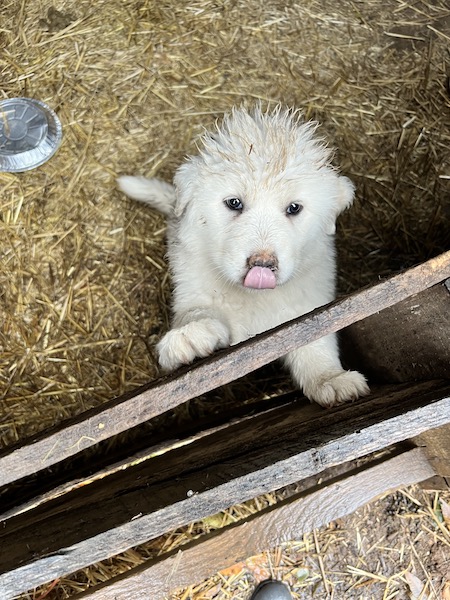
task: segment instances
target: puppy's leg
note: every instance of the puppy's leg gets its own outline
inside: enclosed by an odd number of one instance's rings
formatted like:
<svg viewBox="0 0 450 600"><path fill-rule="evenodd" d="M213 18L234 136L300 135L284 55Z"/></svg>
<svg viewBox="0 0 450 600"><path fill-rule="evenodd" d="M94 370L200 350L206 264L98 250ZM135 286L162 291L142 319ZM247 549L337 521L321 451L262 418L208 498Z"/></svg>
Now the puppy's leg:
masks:
<svg viewBox="0 0 450 600"><path fill-rule="evenodd" d="M284 360L290 371L295 382L302 388L305 395L311 400L325 407L331 407L344 402L354 400L361 396L367 395L370 391L365 379L359 372L343 370L339 359L336 335L330 335L289 353Z"/></svg>
<svg viewBox="0 0 450 600"><path fill-rule="evenodd" d="M174 328L167 333L156 346L159 354L159 363L166 370L171 371L182 365L191 363L196 358L206 357L218 349L229 346L230 342L230 331L225 319L219 312L211 308L196 308L175 317Z"/></svg>

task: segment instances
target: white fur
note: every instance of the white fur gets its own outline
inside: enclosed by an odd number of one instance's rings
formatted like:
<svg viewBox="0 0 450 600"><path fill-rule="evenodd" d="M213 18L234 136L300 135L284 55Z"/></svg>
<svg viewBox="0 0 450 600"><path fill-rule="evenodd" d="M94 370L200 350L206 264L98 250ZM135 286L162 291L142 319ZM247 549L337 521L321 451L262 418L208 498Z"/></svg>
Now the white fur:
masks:
<svg viewBox="0 0 450 600"><path fill-rule="evenodd" d="M144 177L136 176L122 176L117 179L119 188L125 193L135 199L150 204L151 206L169 217L173 216L173 208L175 201L175 191L173 186L163 181L156 179L150 180Z"/></svg>
<svg viewBox="0 0 450 600"><path fill-rule="evenodd" d="M210 354L219 348L234 344L308 312L331 301L335 294L335 256L333 235L337 216L352 203L354 189L352 183L331 167L331 152L315 134L317 123L301 123L296 112L279 108L266 114L258 108L251 112L241 109L234 110L214 133L205 135L199 155L188 159L176 172L173 187L156 179L125 177L119 179L120 188L129 196L145 202L169 216L168 251L174 286L173 311L173 327L157 345L161 367L171 370ZM309 398L326 407L369 393L366 381L360 373L343 370L339 358L336 337L331 335L288 354L284 359L295 381ZM249 269L249 258L261 253L276 257L276 289L255 290L244 287L243 282ZM223 201L230 197L240 198L244 207L242 211L232 211ZM302 203L303 209L298 215L288 215L285 210L293 202Z"/></svg>

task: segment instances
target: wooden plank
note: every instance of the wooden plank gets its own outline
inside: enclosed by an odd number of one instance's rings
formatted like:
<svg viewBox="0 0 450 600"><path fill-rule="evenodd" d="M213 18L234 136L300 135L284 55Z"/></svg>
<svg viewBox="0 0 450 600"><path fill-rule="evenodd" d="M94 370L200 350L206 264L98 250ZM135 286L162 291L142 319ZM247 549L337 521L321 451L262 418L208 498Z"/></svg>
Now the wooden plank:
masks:
<svg viewBox="0 0 450 600"><path fill-rule="evenodd" d="M415 443L419 446L423 446L429 459L433 466L437 474L447 480L450 480L450 425L444 425L444 426L425 432L415 438Z"/></svg>
<svg viewBox="0 0 450 600"><path fill-rule="evenodd" d="M218 571L284 542L301 538L302 534L349 514L381 494L400 487L417 483L433 475L433 470L421 449L414 449L383 461L379 464L371 465L350 476L346 475L325 486L319 486L264 511L257 516L192 543L160 559L136 568L125 574L76 596L77 599L106 600L116 600L120 598L132 598L136 600L159 600L167 597L175 588L185 587L205 579Z"/></svg>
<svg viewBox="0 0 450 600"><path fill-rule="evenodd" d="M23 444L6 451L0 458L0 486L6 485L67 459L85 449L148 420L190 399L236 379L282 356L291 350L309 343L327 334L332 333L442 281L450 276L450 251L420 265L368 288L331 303L328 307L317 309L306 315L227 350L218 352L212 357L180 370L175 374L157 381L69 421L64 425L34 438Z"/></svg>
<svg viewBox="0 0 450 600"><path fill-rule="evenodd" d="M213 418L195 419L195 430L188 427L187 431L183 428L171 429L169 437L161 435L160 439L144 434L147 439L140 441L140 449L130 448L128 437L121 446L117 444L114 448L119 457L109 450L110 461L106 464L95 455L89 454L87 476L84 462L79 468L72 463L62 483L58 476L55 480L53 471L49 473L45 472L36 480L11 488L6 488L0 496L0 522L41 506L49 502L56 501L64 495L108 477L156 457L161 456L177 448L189 446L204 437L211 439L212 435L239 423L254 419L258 416L268 414L276 408L278 412L284 406L301 403L301 419L306 423L310 418L318 413L318 407L310 404L301 396L300 392L290 392L280 396L237 407L211 416ZM123 444L127 447L128 455L118 451ZM148 446L149 441L152 445Z"/></svg>
<svg viewBox="0 0 450 600"><path fill-rule="evenodd" d="M443 283L416 294L397 304L352 325L341 334L344 355L352 366L365 374L371 382L388 383L423 380L437 378L450 378L450 291Z"/></svg>
<svg viewBox="0 0 450 600"><path fill-rule="evenodd" d="M395 305L346 328L340 335L345 357L351 368L357 368L369 376L372 383L376 381L407 381L430 378L430 374L450 379L450 291L442 284L438 284ZM130 435L123 444L117 440L114 445L114 454L108 451L106 462L101 463L102 452L97 456L89 458L89 473L93 468L96 461L98 470L93 477L101 478L115 470L124 469L130 461L143 461L148 454L165 451L182 439L185 445L193 438L211 434L211 428L225 426L231 419L250 418L249 414L255 414L301 397L297 391L283 396L249 404L244 402L239 406L234 406L232 412L222 411L218 414L207 416L181 429L171 430L172 439L152 434L153 447L142 450L149 439L145 434L145 442L135 435L136 448L130 447ZM0 494L0 505L4 516L11 516L62 495L80 484L79 479L83 477L83 461L76 465L71 461L71 479L67 480L67 472L61 473L54 469L20 491L22 504L17 504L16 495L3 490Z"/></svg>
<svg viewBox="0 0 450 600"><path fill-rule="evenodd" d="M0 556L0 590L5 590L11 596L123 551L177 527L218 512L230 506L318 473L328 468L368 454L409 438L433 427L450 423L450 382L424 382L420 384L384 389L365 401L324 411L318 407L307 422L302 422L301 406L293 404L243 422L179 448L103 480L79 488L60 500L2 522L0 528L0 546L9 550Z"/></svg>

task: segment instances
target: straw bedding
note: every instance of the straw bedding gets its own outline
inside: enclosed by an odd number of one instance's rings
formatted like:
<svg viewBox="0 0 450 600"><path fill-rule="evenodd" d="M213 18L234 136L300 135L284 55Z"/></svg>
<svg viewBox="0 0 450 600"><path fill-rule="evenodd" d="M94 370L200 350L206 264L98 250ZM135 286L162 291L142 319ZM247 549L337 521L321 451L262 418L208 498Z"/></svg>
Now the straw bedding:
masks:
<svg viewBox="0 0 450 600"><path fill-rule="evenodd" d="M138 173L170 179L185 154L195 151L195 138L233 105L259 100L268 105L280 101L303 109L305 117L321 120L323 134L337 150L337 161L358 186L355 207L341 219L338 234L341 292L346 292L406 266L425 259L449 247L450 132L449 127L448 47L450 39L450 11L444 0L405 2L397 0L283 2L279 0L194 0L190 2L139 0L33 0L3 0L0 7L0 68L2 97L31 96L51 104L63 122L64 138L60 151L42 168L22 174L0 174L0 445L8 445L153 379L158 373L152 346L168 325L170 285L164 261L164 223L160 216L125 199L114 187L117 174Z"/></svg>

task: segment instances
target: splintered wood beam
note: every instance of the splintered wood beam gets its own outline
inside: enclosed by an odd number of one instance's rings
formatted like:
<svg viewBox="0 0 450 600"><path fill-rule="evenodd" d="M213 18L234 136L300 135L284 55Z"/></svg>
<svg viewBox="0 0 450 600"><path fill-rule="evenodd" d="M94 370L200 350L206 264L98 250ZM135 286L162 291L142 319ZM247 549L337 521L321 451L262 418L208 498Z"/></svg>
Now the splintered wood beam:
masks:
<svg viewBox="0 0 450 600"><path fill-rule="evenodd" d="M352 294L233 347L216 353L212 357L180 370L170 376L160 379L66 422L56 428L6 450L0 458L0 486L6 485L30 475L75 455L83 450L167 411L186 401L239 378L299 347L303 346L323 336L337 331L401 301L450 277L450 251L370 287Z"/></svg>
<svg viewBox="0 0 450 600"><path fill-rule="evenodd" d="M369 463L353 474L345 474L327 485L313 488L265 510L254 517L211 534L178 549L168 555L145 564L76 596L77 600L116 600L120 598L132 598L136 600L162 600L177 588L186 587L207 578L221 570L282 543L301 538L306 533L351 513L382 494L400 487L418 483L433 476L434 472L422 450L417 448L384 460L378 464Z"/></svg>
<svg viewBox="0 0 450 600"><path fill-rule="evenodd" d="M254 417L250 420L234 424L161 455L94 482L86 478L77 489L59 499L0 522L0 547L9 550L0 554L0 589L8 598L117 554L186 524L199 520L262 494L319 474L329 468L360 458L411 438L431 428L450 423L450 381L434 381L383 387L363 401L324 411L318 407L305 422L301 403L293 403Z"/></svg>

